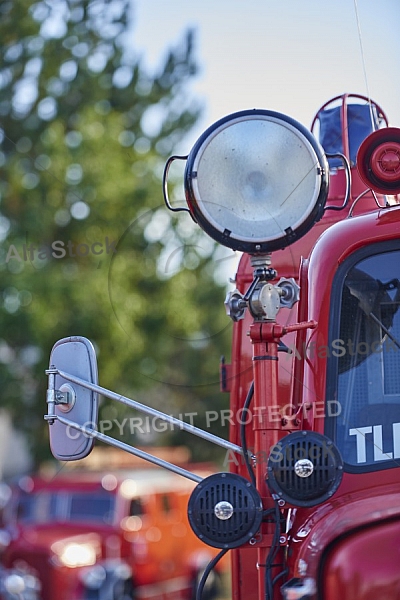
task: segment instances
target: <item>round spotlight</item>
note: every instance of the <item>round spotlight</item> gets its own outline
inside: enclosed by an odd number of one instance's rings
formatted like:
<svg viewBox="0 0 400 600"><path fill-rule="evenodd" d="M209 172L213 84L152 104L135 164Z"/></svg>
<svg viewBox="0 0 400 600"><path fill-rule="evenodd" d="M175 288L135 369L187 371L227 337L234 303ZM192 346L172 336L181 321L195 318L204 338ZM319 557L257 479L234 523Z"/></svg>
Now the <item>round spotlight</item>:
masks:
<svg viewBox="0 0 400 600"><path fill-rule="evenodd" d="M268 462L268 485L272 493L276 494L279 498L285 500L294 506L309 507L319 504L329 499L337 490L341 482L343 474L343 462L338 449L328 437L312 431L298 431L290 434L283 438L272 450Z"/></svg>
<svg viewBox="0 0 400 600"><path fill-rule="evenodd" d="M312 134L298 122L280 113L264 110L247 110L230 115L220 120L206 130L196 143L188 156L185 173L185 191L190 213L207 234L218 242L233 249L253 254L268 252L285 247L304 235L322 215L328 191L328 166L324 152Z"/></svg>
<svg viewBox="0 0 400 600"><path fill-rule="evenodd" d="M259 493L247 479L236 474L228 473L218 473L205 478L193 491L188 504L188 516L189 522L195 534L205 543L216 548L235 548L248 542L257 532L261 524L263 507Z"/></svg>

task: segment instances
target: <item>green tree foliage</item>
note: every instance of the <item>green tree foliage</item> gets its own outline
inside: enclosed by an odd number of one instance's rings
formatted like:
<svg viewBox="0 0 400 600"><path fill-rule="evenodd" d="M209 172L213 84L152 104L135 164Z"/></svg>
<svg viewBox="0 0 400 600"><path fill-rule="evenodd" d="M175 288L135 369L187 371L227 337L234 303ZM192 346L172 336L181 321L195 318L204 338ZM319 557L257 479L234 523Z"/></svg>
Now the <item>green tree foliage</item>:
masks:
<svg viewBox="0 0 400 600"><path fill-rule="evenodd" d="M188 82L195 72L192 33L168 53L160 72L150 75L133 55L126 0L32 2L17 0L0 3L0 161L1 167L0 250L0 375L1 405L9 407L17 427L27 431L36 461L48 455L47 429L44 422L46 378L44 374L53 342L68 335L84 335L93 341L98 351L101 384L175 414L191 410L201 415L225 402L218 390L218 360L231 335L222 304L223 291L214 281L213 247L186 214L175 220L162 205L162 174L165 160L196 120L199 108L187 100ZM118 418L120 412L104 403L103 418ZM140 443L154 442L153 436L141 436ZM180 437L170 431L170 442Z"/></svg>

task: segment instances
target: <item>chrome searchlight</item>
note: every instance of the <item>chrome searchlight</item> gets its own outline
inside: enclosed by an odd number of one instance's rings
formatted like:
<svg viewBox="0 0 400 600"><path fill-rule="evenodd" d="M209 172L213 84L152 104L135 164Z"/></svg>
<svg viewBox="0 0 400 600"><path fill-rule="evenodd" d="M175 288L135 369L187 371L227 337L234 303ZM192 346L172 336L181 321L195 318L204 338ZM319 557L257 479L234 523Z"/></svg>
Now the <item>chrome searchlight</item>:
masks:
<svg viewBox="0 0 400 600"><path fill-rule="evenodd" d="M264 253L283 248L300 238L322 217L329 186L328 164L324 152L312 134L298 122L283 114L271 111L254 109L234 113L218 121L204 132L195 144L188 156L173 156L167 162L164 173L164 196L167 207L174 211L186 210L211 238L232 249L252 254ZM175 159L186 160L184 183L188 208L172 207L168 197L167 179L170 166Z"/></svg>

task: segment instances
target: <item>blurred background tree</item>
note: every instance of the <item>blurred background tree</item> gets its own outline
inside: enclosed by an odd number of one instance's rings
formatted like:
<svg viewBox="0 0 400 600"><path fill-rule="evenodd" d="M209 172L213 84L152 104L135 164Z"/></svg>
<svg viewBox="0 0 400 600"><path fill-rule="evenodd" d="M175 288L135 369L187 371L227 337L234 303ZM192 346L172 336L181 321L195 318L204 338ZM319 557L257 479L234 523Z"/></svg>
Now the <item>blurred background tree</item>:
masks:
<svg viewBox="0 0 400 600"><path fill-rule="evenodd" d="M148 74L134 53L128 1L120 0L30 2L24 0L0 2L0 195L0 271L0 376L1 404L11 412L16 427L26 432L36 465L49 455L47 427L44 422L46 379L44 374L52 345L58 338L80 334L92 340L98 352L101 384L173 414L196 412L195 425L203 425L205 410L226 407L227 399L218 390L218 360L229 346L231 329L223 309L223 288L215 280L214 246L185 214L176 219L162 206L162 174L165 161L192 127L199 114L199 106L187 95L190 80L196 73L192 31L167 53L159 73ZM126 430L123 436L140 444L187 442L197 459L221 456L209 445L170 431L166 438L147 433L134 437ZM126 414L113 404L102 403L101 418L118 419ZM214 430L225 435L218 422Z"/></svg>

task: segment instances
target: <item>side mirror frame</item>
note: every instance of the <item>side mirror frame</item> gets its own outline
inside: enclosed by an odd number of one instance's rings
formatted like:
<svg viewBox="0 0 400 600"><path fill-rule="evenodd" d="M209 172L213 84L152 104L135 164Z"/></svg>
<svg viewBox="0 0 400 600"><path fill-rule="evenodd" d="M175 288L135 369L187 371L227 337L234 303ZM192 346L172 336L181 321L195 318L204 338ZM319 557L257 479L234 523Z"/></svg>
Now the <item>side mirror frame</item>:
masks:
<svg viewBox="0 0 400 600"><path fill-rule="evenodd" d="M53 456L57 459L63 461L72 461L84 458L91 452L95 440L88 435L64 424L57 419L58 416L66 418L82 426L97 430L98 406L98 394L94 391L64 379L57 371L68 373L97 386L98 380L97 360L93 345L88 339L80 336L73 336L57 341L51 351L49 368L46 372L49 376L49 388L47 393L48 413L45 418L49 423L50 446Z"/></svg>

